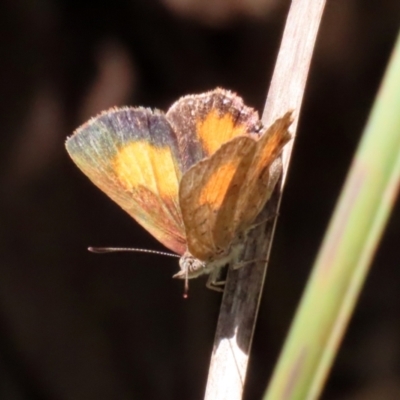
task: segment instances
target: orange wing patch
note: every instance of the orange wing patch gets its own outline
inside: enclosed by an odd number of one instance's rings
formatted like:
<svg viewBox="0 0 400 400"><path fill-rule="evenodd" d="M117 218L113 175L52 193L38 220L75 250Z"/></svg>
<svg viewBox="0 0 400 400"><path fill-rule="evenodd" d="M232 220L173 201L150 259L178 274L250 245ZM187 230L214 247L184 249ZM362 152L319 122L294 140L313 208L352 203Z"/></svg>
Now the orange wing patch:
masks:
<svg viewBox="0 0 400 400"><path fill-rule="evenodd" d="M246 125L237 121L231 113L226 113L221 115L221 111L217 110L211 110L205 117L203 120L199 120L196 125L197 134L207 155L211 155L212 154L221 147L221 144L225 143L237 136L248 134L249 130Z"/></svg>
<svg viewBox="0 0 400 400"><path fill-rule="evenodd" d="M224 201L224 195L227 191L233 179L237 169L237 165L234 160L229 160L218 170L214 172L211 168L208 172L207 181L200 191L199 196L199 207L210 203L210 197L213 196L212 204L216 210L221 207Z"/></svg>
<svg viewBox="0 0 400 400"><path fill-rule="evenodd" d="M145 141L130 142L120 149L113 160L114 170L121 183L128 191L132 191L136 189L140 186L144 186L154 193L159 193L161 197L166 198L172 201L178 197L178 188L181 175L177 166L170 148L166 147L160 148L152 147Z"/></svg>

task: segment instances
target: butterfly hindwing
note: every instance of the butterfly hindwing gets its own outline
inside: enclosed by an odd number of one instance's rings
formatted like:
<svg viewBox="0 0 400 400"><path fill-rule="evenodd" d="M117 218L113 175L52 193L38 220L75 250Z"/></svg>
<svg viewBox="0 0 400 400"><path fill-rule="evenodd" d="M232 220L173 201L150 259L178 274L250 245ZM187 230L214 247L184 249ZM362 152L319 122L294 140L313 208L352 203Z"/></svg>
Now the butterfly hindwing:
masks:
<svg viewBox="0 0 400 400"><path fill-rule="evenodd" d="M278 158L283 147L290 138L287 129L291 122L289 113L273 125L258 141L247 136L236 137L220 147L212 156L196 164L183 175L179 191L181 209L186 231L188 249L193 256L206 261L212 259L215 254L227 252L236 236L250 226L270 197L280 173L278 165L271 171L271 167Z"/></svg>
<svg viewBox="0 0 400 400"><path fill-rule="evenodd" d="M163 113L143 108L130 108L126 107L107 111L94 118L79 128L66 142L67 150L73 160L88 178L164 245L178 254L183 254L186 248L185 234L178 199L178 190L182 172L182 164L176 135Z"/></svg>
<svg viewBox="0 0 400 400"><path fill-rule="evenodd" d="M232 219L241 187L252 161L256 146L256 142L252 138L240 136L233 139L224 145L215 153L211 157L204 160L195 165L185 173L182 179L179 192L181 209L186 231L188 247L191 254L201 260L209 260L216 254L228 247L235 234L232 223Z"/></svg>
<svg viewBox="0 0 400 400"><path fill-rule="evenodd" d="M281 159L279 156L285 144L290 140L291 136L288 129L292 121L292 113L288 112L283 117L276 120L261 137L257 142L256 149L253 160L245 180L242 185L233 219L236 232L240 232L247 228L255 219L262 210L264 206L271 196L277 182L281 175L282 169Z"/></svg>

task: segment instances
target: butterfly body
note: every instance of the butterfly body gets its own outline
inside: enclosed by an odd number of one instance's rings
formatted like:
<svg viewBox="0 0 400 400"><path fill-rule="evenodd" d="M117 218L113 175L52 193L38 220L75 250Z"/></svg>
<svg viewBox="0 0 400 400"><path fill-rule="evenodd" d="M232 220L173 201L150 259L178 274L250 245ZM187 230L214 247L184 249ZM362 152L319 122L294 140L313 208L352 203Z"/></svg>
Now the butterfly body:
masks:
<svg viewBox="0 0 400 400"><path fill-rule="evenodd" d="M73 160L88 178L164 245L181 256L180 263L181 270L174 277L186 279L216 271L237 257L243 240L238 240L252 224L268 200L281 173L280 152L290 138L288 130L291 120L290 112L277 120L268 130L264 129L255 111L244 105L241 98L226 90L217 89L203 94L183 97L174 104L166 114L144 108L116 108L101 114L80 127L66 142L67 150Z"/></svg>

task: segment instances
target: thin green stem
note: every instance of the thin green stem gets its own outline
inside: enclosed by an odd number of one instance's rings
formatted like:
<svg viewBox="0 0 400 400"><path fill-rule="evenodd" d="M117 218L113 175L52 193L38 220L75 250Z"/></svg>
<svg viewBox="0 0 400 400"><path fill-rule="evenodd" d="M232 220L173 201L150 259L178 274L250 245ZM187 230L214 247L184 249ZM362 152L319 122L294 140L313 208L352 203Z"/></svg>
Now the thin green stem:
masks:
<svg viewBox="0 0 400 400"><path fill-rule="evenodd" d="M294 399L315 399L319 396L354 308L374 255L396 198L400 178L400 37L399 36L392 58L346 181L314 266L312 273L269 387L265 396L266 400Z"/></svg>

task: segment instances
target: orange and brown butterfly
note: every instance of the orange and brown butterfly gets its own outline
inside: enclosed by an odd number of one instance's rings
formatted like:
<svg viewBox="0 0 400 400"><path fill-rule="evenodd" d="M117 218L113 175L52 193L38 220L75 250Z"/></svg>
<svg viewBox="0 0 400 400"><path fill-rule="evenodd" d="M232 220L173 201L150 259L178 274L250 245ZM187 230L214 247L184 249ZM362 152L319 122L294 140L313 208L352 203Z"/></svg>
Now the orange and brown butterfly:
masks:
<svg viewBox="0 0 400 400"><path fill-rule="evenodd" d="M267 129L263 127L256 111L245 105L240 97L229 91L218 88L210 92L182 97L170 107L167 113L142 107L127 107L110 109L93 118L79 128L66 140L66 148L73 161L89 179L165 246L180 256L180 270L174 277L188 279L210 273L209 285L214 283L221 267L234 260L238 253L240 238L250 228L270 197L282 170L280 156L283 147L291 138L288 129L292 121L290 111Z"/></svg>

